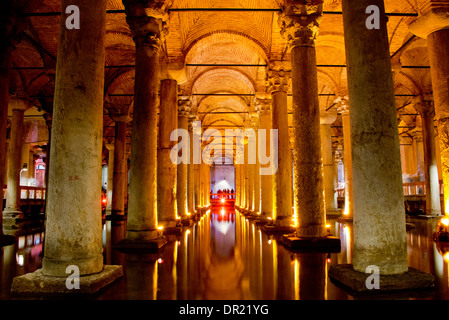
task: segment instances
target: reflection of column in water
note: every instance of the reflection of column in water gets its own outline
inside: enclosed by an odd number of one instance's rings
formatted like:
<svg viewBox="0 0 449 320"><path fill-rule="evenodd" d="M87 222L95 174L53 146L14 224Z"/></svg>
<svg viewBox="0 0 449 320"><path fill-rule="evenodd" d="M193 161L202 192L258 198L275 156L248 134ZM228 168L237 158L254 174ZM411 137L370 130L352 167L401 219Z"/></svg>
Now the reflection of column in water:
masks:
<svg viewBox="0 0 449 320"><path fill-rule="evenodd" d="M126 299L153 300L157 300L158 274L157 269L158 271L157 254L126 254L126 268L127 290L126 288L127 295Z"/></svg>
<svg viewBox="0 0 449 320"><path fill-rule="evenodd" d="M277 293L276 300L287 300L292 299L293 290L292 271L292 261L289 252L284 249L283 247L279 247L277 251Z"/></svg>
<svg viewBox="0 0 449 320"><path fill-rule="evenodd" d="M277 249L276 242L271 239L267 241L263 241L262 246L262 263L261 267L262 271L262 300L272 300L276 298L275 292L276 282L275 284L276 275L274 266L278 263L274 261L277 260L277 256L275 253Z"/></svg>
<svg viewBox="0 0 449 320"><path fill-rule="evenodd" d="M176 266L177 260L177 256L178 246L176 242L170 242L164 247L163 256L158 261L158 280L161 284L160 289L157 296L158 300L176 300L177 286L177 278L176 274L177 270Z"/></svg>
<svg viewBox="0 0 449 320"><path fill-rule="evenodd" d="M325 300L326 276L326 253L302 253L298 255L300 267L299 281L300 297L301 300Z"/></svg>
<svg viewBox="0 0 449 320"><path fill-rule="evenodd" d="M10 289L10 285L12 281L13 277L15 277L16 267L15 255L17 244L13 245L5 246L3 248L3 253L0 266L1 274L0 280L1 286L1 297L9 295Z"/></svg>
<svg viewBox="0 0 449 320"><path fill-rule="evenodd" d="M242 299L242 290L241 283L244 269L240 251L236 246L235 227L235 219L231 219L232 217L225 213L225 215L221 215L219 219L214 219L210 232L210 239L211 249L209 252L209 263L206 267L205 294L205 299Z"/></svg>
<svg viewBox="0 0 449 320"><path fill-rule="evenodd" d="M177 242L178 247L177 268L177 300L187 300L187 294L188 284L187 280L188 276L187 269L187 259L188 249L187 245L188 238L190 231L189 229L183 231L181 241Z"/></svg>

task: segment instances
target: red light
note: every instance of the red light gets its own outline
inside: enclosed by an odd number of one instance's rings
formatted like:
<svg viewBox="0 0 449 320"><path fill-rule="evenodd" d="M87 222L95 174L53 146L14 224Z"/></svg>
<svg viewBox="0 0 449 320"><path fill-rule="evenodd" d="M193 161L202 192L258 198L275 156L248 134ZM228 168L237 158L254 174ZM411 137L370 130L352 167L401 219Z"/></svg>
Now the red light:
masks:
<svg viewBox="0 0 449 320"><path fill-rule="evenodd" d="M103 198L102 201L103 204L106 204L107 203L107 199L105 198Z"/></svg>

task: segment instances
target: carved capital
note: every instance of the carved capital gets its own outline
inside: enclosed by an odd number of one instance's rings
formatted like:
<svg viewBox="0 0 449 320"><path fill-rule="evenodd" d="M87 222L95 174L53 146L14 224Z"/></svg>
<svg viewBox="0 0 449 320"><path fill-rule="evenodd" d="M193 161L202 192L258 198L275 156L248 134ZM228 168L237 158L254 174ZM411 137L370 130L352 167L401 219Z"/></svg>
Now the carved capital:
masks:
<svg viewBox="0 0 449 320"><path fill-rule="evenodd" d="M413 103L415 108L421 116L421 117L425 116L429 116L434 117L435 115L435 110L433 100L431 95L428 96L424 95L415 96L412 102Z"/></svg>
<svg viewBox="0 0 449 320"><path fill-rule="evenodd" d="M291 76L291 72L289 68L285 64L281 63L272 62L268 65L266 83L267 87L267 91L271 93L277 91L283 91L287 92L289 87Z"/></svg>
<svg viewBox="0 0 449 320"><path fill-rule="evenodd" d="M343 115L345 115L349 114L349 97L347 96L339 96L338 98L334 100L334 104L335 102L337 105L337 112Z"/></svg>
<svg viewBox="0 0 449 320"><path fill-rule="evenodd" d="M272 101L272 99L266 98L256 98L256 111L257 111L259 115L271 115Z"/></svg>
<svg viewBox="0 0 449 320"><path fill-rule="evenodd" d="M281 29L281 35L287 40L290 47L291 48L299 46L306 46L311 47L315 46L315 41L319 31L319 24L321 20L323 9L323 0L311 0L303 1L287 0L281 13L279 14L278 23Z"/></svg>
<svg viewBox="0 0 449 320"><path fill-rule="evenodd" d="M139 0L122 0L125 6L126 16L126 20L131 30L136 46L143 46L152 47L159 50L162 39L168 32L168 6L166 1L158 0L145 1Z"/></svg>
<svg viewBox="0 0 449 320"><path fill-rule="evenodd" d="M178 101L178 116L181 117L188 117L190 116L191 106L191 102L190 98L184 98L179 100Z"/></svg>

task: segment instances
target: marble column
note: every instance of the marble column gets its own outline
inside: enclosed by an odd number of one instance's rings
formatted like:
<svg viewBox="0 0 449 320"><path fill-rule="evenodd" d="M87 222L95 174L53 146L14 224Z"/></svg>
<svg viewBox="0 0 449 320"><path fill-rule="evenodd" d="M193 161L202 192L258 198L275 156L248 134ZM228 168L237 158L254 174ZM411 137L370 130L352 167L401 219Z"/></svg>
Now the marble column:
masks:
<svg viewBox="0 0 449 320"><path fill-rule="evenodd" d="M338 213L337 198L335 187L335 163L332 150L332 130L331 125L335 121L337 117L337 113L327 112L329 113L322 114L320 119L321 127L320 131L321 135L321 150L323 162L323 183L324 187L325 209L327 215L331 214L330 215Z"/></svg>
<svg viewBox="0 0 449 320"><path fill-rule="evenodd" d="M234 160L235 176L235 191L236 195L235 204L236 207L240 207L240 189L241 191L240 182L240 164L236 164Z"/></svg>
<svg viewBox="0 0 449 320"><path fill-rule="evenodd" d="M272 129L278 130L278 149L277 153L278 163L278 169L273 176L273 202L274 224L279 227L289 227L292 223L292 179L291 152L289 138L288 110L287 107L287 93L289 86L290 70L287 69L285 65L281 63L271 62L269 65L267 81L268 88L267 91L271 93L272 103Z"/></svg>
<svg viewBox="0 0 449 320"><path fill-rule="evenodd" d="M65 19L61 19L61 23L59 40L52 127L51 160L47 193L45 248L42 266L42 273L47 276L67 277L66 268L71 265L78 266L80 276L100 273L103 269L102 223L101 218L101 167L103 136L103 106L104 84L106 1L98 1L94 7L89 0L63 1L61 6L65 8L70 4L76 4L84 16L81 29L73 31L65 28ZM78 158L74 164L74 154ZM87 69L90 72L79 72Z"/></svg>
<svg viewBox="0 0 449 320"><path fill-rule="evenodd" d="M348 91L350 99L350 116L354 211L354 224L353 267L355 271L366 272L367 266L376 265L381 275L405 273L408 269L407 258L407 249L400 153L396 108L387 29L387 19L383 0L361 0L356 2L344 0L342 5L348 80ZM365 24L366 8L371 5L377 6L380 11L380 29L367 29Z"/></svg>
<svg viewBox="0 0 449 320"><path fill-rule="evenodd" d="M195 211L194 185L195 178L194 174L193 153L193 141L194 137L193 132L193 123L195 120L195 116L190 116L188 119L188 129L190 141L190 146L189 150L190 154L189 164L187 166L187 184L188 182L187 191L187 200L188 214L193 215Z"/></svg>
<svg viewBox="0 0 449 320"><path fill-rule="evenodd" d="M270 138L269 140L272 123L271 106L272 102L270 98L261 96L256 98L256 109L259 115L259 130L262 129L266 130L266 137L267 137L265 146L266 154L267 155L271 154ZM262 219L267 219L273 217L273 194L272 175L260 175L260 192L261 204L260 211ZM260 168L269 167L269 165L260 164ZM262 152L260 147L259 149L259 153Z"/></svg>
<svg viewBox="0 0 449 320"><path fill-rule="evenodd" d="M20 176L22 172L22 168L23 164L22 159L22 153L24 138L24 114L25 110L31 107L31 101L23 97L10 98L9 104L12 110L12 118L10 140L10 147L8 163L6 201L6 205L3 214L3 231L7 234L21 228L23 222L24 216L20 206L21 191L20 186Z"/></svg>
<svg viewBox="0 0 449 320"><path fill-rule="evenodd" d="M157 204L159 225L165 228L171 228L176 226L177 222L177 165L171 161L170 156L171 151L177 142L170 140L171 133L178 129L178 100L177 96L178 90L178 84L176 80L172 79L165 79L161 81L160 90L160 103L158 145L157 156Z"/></svg>
<svg viewBox="0 0 449 320"><path fill-rule="evenodd" d="M128 171L127 164L126 148L127 134L127 125L130 120L128 113L129 111L129 107L121 108L120 112L109 115L115 122L114 154L113 179L112 183L113 187L111 202L111 214L115 217L122 218L124 215L126 198L127 198Z"/></svg>
<svg viewBox="0 0 449 320"><path fill-rule="evenodd" d="M114 161L114 144L112 143L105 143L105 148L109 151L108 160L107 181L107 195L106 214L107 216L111 215L112 198L113 190L113 183Z"/></svg>
<svg viewBox="0 0 449 320"><path fill-rule="evenodd" d="M159 64L159 52L165 26L166 12L163 8L158 7L159 3L134 0L124 1L127 16L126 20L130 27L136 47L133 119L132 128L128 210L127 227L127 240L147 241L158 239L162 233L158 230L157 201L157 115L158 106ZM147 16L147 11L151 11L151 16Z"/></svg>
<svg viewBox="0 0 449 320"><path fill-rule="evenodd" d="M253 178L253 206L252 210L255 214L256 213L260 212L260 173L259 171L260 165L258 156L257 155L256 158L256 162L253 166L253 172L252 170ZM258 155L258 150L259 150L258 143L258 136L259 120L255 113L251 120L253 131L254 129L256 140L256 154Z"/></svg>
<svg viewBox="0 0 449 320"><path fill-rule="evenodd" d="M449 8L449 4L446 2L429 1L427 6L421 12L422 15L409 26L410 31L416 35L427 40L427 46L428 50L433 92L435 115L438 127L439 142L439 146L442 168L442 174L444 189L444 209L446 216L449 211L449 88L448 84L449 72L449 49L447 45L449 41L449 19L447 15Z"/></svg>
<svg viewBox="0 0 449 320"><path fill-rule="evenodd" d="M288 40L288 44L291 49L291 59L293 103L293 139L294 143L293 152L295 179L294 197L297 198L295 210L298 217L298 227L296 233L298 237L326 237L326 220L324 208L322 165L321 154L320 127L320 115L318 94L317 63L316 59L315 42L322 13L322 1L312 1L307 4L300 4L296 1L288 0L279 19L282 35Z"/></svg>
<svg viewBox="0 0 449 320"><path fill-rule="evenodd" d="M343 132L343 162L344 166L345 196L345 202L343 210L343 214L344 218L353 219L353 189L352 166L351 136L350 120L349 115L349 99L343 98L339 100L337 109L340 114L342 118Z"/></svg>
<svg viewBox="0 0 449 320"><path fill-rule="evenodd" d="M433 102L430 100L424 100L424 97L419 97L414 105L417 110L421 114L423 143L424 165L424 172L426 191L426 215L441 215L440 190L439 186L438 167L436 156L436 150L434 128L434 111ZM427 99L431 99L431 97L427 97Z"/></svg>
<svg viewBox="0 0 449 320"><path fill-rule="evenodd" d="M188 194L187 196L188 188L187 189L188 181L188 163L181 162L177 167L177 188L176 186L177 194L177 213L180 218L184 220L188 218ZM178 102L178 128L188 131L189 121L189 116L191 108L191 103L190 99L180 99Z"/></svg>

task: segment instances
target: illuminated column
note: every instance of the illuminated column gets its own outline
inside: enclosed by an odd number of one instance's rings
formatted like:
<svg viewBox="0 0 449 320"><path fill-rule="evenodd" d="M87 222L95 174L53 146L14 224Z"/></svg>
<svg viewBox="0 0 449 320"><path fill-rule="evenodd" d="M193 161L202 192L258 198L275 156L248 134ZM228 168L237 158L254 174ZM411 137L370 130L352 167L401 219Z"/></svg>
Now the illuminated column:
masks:
<svg viewBox="0 0 449 320"><path fill-rule="evenodd" d="M331 127L332 123L336 121L337 116L337 112L327 112L321 116L320 122L321 144L321 150L323 162L323 177L325 204L325 208L326 214L330 214L338 212L337 200L336 196L335 185L335 164L332 149L332 131Z"/></svg>
<svg viewBox="0 0 449 320"><path fill-rule="evenodd" d="M187 191L187 198L188 214L193 215L195 210L194 189L194 181L195 179L194 174L193 153L193 123L195 120L195 116L190 116L188 119L188 129L190 141L190 146L189 150L190 154L189 164L187 166L187 184L188 182Z"/></svg>
<svg viewBox="0 0 449 320"><path fill-rule="evenodd" d="M449 41L449 19L447 15L449 4L445 1L426 1L425 6L420 11L422 15L409 26L410 31L416 35L427 40L427 47L428 49L434 101L435 117L437 121L439 138L439 146L442 168L442 174L444 189L444 198L445 214L449 214L449 112L449 87L447 82L449 77L449 49L447 45Z"/></svg>
<svg viewBox="0 0 449 320"><path fill-rule="evenodd" d="M165 228L171 228L176 227L177 219L177 165L171 161L170 155L172 148L176 145L177 141L171 141L170 137L172 132L178 129L178 99L177 95L178 91L178 84L176 80L172 79L163 79L160 85L160 103L158 144L157 157L157 208L159 225Z"/></svg>
<svg viewBox="0 0 449 320"><path fill-rule="evenodd" d="M177 167L177 210L178 216L182 219L187 219L188 209L187 197L188 171L188 163L181 162ZM188 131L189 121L189 116L191 108L191 103L190 99L183 98L178 101L178 123L179 129L182 129Z"/></svg>
<svg viewBox="0 0 449 320"><path fill-rule="evenodd" d="M275 155L278 159L278 168L276 172L273 176L273 212L275 219L275 225L279 227L289 227L292 223L292 194L291 177L292 173L291 158L291 152L289 140L288 109L287 111L287 93L290 79L290 71L281 63L271 62L268 71L267 83L268 87L267 91L271 93L272 103L272 129L278 131L278 149Z"/></svg>
<svg viewBox="0 0 449 320"><path fill-rule="evenodd" d="M295 208L298 218L297 236L301 238L308 237L326 237L326 220L324 206L320 132L320 115L318 93L317 66L315 46L315 42L322 13L322 1L309 1L305 5L292 0L287 0L279 20L281 29L281 34L288 40L288 44L291 49L292 86L293 98L293 139L294 143L293 152L295 179L294 197L296 197Z"/></svg>
<svg viewBox="0 0 449 320"><path fill-rule="evenodd" d="M348 91L350 99L350 116L354 212L354 246L353 267L355 271L366 272L367 266L374 265L378 267L380 274L399 274L407 271L407 245L404 212L404 203L396 106L386 23L387 19L383 0L361 0L356 2L347 0L343 0L343 17L348 78ZM380 9L379 29L367 29L365 20L367 7L373 5Z"/></svg>
<svg viewBox="0 0 449 320"><path fill-rule="evenodd" d="M25 110L31 107L31 101L25 98L17 97L11 97L9 103L12 110L12 118L10 140L10 147L8 163L9 163L7 177L6 205L3 214L3 230L6 234L11 233L20 228L23 223L24 216L20 207L20 197L21 193L20 186L20 176L22 172L22 149L24 138L24 114Z"/></svg>
<svg viewBox="0 0 449 320"><path fill-rule="evenodd" d="M252 173L253 177L253 205L252 209L253 213L260 212L260 174L259 169L260 167L259 158L260 157L256 156L256 164L253 165L253 169ZM256 149L256 155L258 155L258 133L259 123L258 119L257 114L253 114L251 121L252 127L254 131L255 135Z"/></svg>
<svg viewBox="0 0 449 320"><path fill-rule="evenodd" d="M414 105L416 109L421 115L423 144L424 164L424 171L426 191L426 215L440 215L441 211L440 194L439 185L438 168L436 156L436 152L434 128L434 109L432 101L426 100L421 96L418 101Z"/></svg>
<svg viewBox="0 0 449 320"><path fill-rule="evenodd" d="M251 202L250 195L250 166L248 159L248 140L245 136L244 141L244 207L246 210L250 210L250 200Z"/></svg>
<svg viewBox="0 0 449 320"><path fill-rule="evenodd" d="M164 30L166 18L166 9L163 2L150 2L135 0L124 1L127 18L126 19L132 33L136 48L134 99L130 170L128 214L127 223L127 241L147 241L159 239L161 240L151 242L159 247L165 244L165 240L160 239L161 232L157 230L158 225L157 206L157 120L159 73L160 68L159 61L159 52ZM146 15L149 9L151 16Z"/></svg>
<svg viewBox="0 0 449 320"><path fill-rule="evenodd" d="M110 111L110 116L115 122L114 154L113 179L112 183L113 187L111 205L111 214L115 217L123 218L125 209L125 201L127 196L128 172L127 166L126 147L127 124L130 119L129 114L129 106L124 108L122 107L119 112Z"/></svg>
<svg viewBox="0 0 449 320"><path fill-rule="evenodd" d="M106 1L98 1L94 7L90 0L63 1L62 8L76 4L85 17L79 30L70 30L65 27L65 19L61 19L56 76L52 126L51 161L47 191L45 242L44 257L42 263L42 275L63 278L67 277L67 267L73 265L79 269L79 275L84 276L90 275L96 278L107 277L108 271L103 263L101 204L101 170L103 126L104 76L105 50ZM37 288L45 290L45 281L37 278ZM54 279L49 285L49 290L55 290ZM115 269L118 273L122 266ZM73 162L76 154L76 163Z"/></svg>
<svg viewBox="0 0 449 320"><path fill-rule="evenodd" d="M346 97L339 100L337 108L338 112L341 113L343 128L343 148L344 146L343 155L344 172L345 190L345 202L343 210L343 216L350 219L353 218L353 189L352 166L351 137L351 133L349 113L349 101Z"/></svg>
<svg viewBox="0 0 449 320"><path fill-rule="evenodd" d="M272 100L268 97L262 97L264 96L256 98L256 109L259 114L259 133L261 129L266 130L266 138L267 136L265 147L265 152L267 156L271 154L270 138L270 132L272 124L271 106ZM266 175L260 174L260 190L261 204L260 211L262 219L272 218L273 214L273 198L272 175ZM261 163L259 169L269 167L269 164L264 164ZM264 151L259 148L259 153Z"/></svg>
<svg viewBox="0 0 449 320"><path fill-rule="evenodd" d="M114 144L110 143L105 143L105 146L109 153L108 158L107 182L107 195L106 214L107 216L111 215L112 200L113 188L113 183L114 161Z"/></svg>
<svg viewBox="0 0 449 320"><path fill-rule="evenodd" d="M235 187L236 199L235 203L236 207L239 207L240 205L240 188L241 190L240 183L240 165L235 163L235 161L234 160L235 174Z"/></svg>

